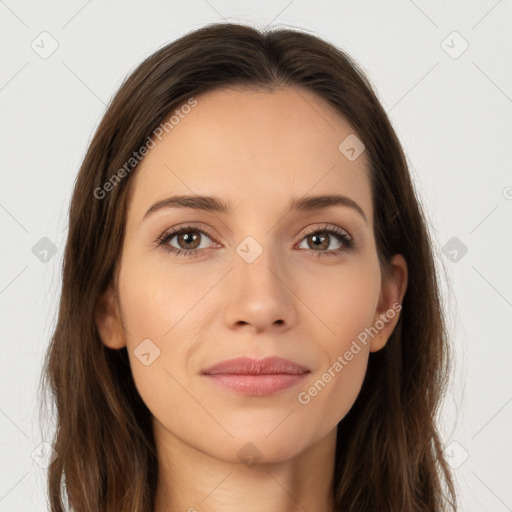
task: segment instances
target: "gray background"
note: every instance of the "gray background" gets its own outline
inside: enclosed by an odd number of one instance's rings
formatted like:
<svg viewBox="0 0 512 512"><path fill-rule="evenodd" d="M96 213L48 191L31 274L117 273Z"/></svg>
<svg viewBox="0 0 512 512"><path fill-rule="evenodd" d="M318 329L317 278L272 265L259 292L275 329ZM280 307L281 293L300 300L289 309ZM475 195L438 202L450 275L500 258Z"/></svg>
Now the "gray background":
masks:
<svg viewBox="0 0 512 512"><path fill-rule="evenodd" d="M156 49L194 28L223 19L262 27L268 24L303 28L329 40L352 55L369 76L402 141L431 227L455 351L456 364L450 390L439 416L447 456L453 465L463 512L512 510L512 444L509 437L512 423L511 349L512 275L510 268L512 213L512 178L510 157L512 109L512 1L431 2L406 0L349 2L289 0L260 2L213 0L135 2L83 0L45 2L0 0L0 98L1 120L0 225L2 237L0 276L1 353L0 362L0 511L47 511L45 492L45 465L51 456L37 418L37 387L43 355L55 322L60 288L60 268L66 233L66 216L74 179L87 146L109 100L129 72Z"/></svg>

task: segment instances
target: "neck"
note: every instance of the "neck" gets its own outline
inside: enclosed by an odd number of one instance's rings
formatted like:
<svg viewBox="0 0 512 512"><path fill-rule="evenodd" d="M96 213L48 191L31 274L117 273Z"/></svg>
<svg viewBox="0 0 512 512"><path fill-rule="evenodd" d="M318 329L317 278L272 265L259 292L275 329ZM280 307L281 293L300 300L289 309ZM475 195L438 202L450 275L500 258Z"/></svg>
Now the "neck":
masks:
<svg viewBox="0 0 512 512"><path fill-rule="evenodd" d="M159 429L155 429L155 437L159 462L159 473L154 512L216 512L242 509L246 512L305 512L329 512L333 510L332 496L336 440L336 427L317 443L290 459L271 463L244 464L239 461L231 461L219 460L200 450L182 442L169 432Z"/></svg>

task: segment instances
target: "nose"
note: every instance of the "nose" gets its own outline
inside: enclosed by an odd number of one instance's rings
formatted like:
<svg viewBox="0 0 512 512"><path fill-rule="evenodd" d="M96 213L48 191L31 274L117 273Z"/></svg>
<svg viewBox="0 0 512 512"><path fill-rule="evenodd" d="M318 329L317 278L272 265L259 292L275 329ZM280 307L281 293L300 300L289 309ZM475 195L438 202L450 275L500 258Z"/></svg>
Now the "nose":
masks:
<svg viewBox="0 0 512 512"><path fill-rule="evenodd" d="M293 293L293 277L279 266L278 257L270 250L264 249L255 260L245 259L237 253L233 259L233 267L226 282L228 299L224 312L225 323L229 328L238 330L243 329L251 330L255 333L260 333L265 331L278 332L283 332L293 327L297 322L296 299Z"/></svg>

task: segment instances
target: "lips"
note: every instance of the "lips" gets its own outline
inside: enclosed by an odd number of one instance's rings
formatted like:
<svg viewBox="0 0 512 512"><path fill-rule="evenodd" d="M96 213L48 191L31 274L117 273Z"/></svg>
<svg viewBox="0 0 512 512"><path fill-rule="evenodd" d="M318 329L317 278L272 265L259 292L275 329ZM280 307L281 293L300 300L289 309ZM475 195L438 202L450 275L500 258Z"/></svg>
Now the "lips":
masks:
<svg viewBox="0 0 512 512"><path fill-rule="evenodd" d="M209 381L224 389L241 395L256 396L262 396L271 395L295 386L305 379L310 372L308 368L293 361L277 357L268 357L260 360L242 357L224 361L206 369L201 372Z"/></svg>
<svg viewBox="0 0 512 512"><path fill-rule="evenodd" d="M268 357L260 360L243 357L232 359L223 361L202 371L202 375L234 374L245 375L267 375L280 374L299 375L311 371L306 367L290 360L279 357Z"/></svg>

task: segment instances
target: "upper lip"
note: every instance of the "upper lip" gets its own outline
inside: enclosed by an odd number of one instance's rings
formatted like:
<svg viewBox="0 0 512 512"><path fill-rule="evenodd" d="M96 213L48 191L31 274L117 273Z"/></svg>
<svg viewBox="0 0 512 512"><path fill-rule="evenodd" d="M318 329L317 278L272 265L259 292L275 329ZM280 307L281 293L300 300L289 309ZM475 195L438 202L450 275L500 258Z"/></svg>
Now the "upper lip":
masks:
<svg viewBox="0 0 512 512"><path fill-rule="evenodd" d="M261 359L254 359L246 357L241 357L223 361L201 371L202 375L231 374L256 375L287 374L293 375L306 373L310 371L307 367L290 360L279 357L268 357Z"/></svg>

